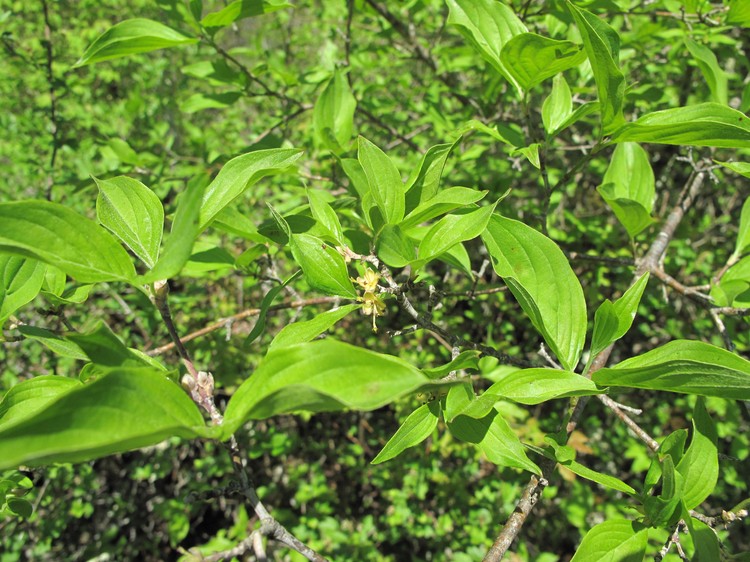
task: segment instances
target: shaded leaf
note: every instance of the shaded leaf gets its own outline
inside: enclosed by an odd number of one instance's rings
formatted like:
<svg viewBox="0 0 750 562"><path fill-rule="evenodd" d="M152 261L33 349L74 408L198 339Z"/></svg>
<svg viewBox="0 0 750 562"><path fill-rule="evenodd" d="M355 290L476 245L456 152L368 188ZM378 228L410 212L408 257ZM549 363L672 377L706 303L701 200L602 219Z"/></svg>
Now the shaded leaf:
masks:
<svg viewBox="0 0 750 562"><path fill-rule="evenodd" d="M538 466L529 459L519 439L502 416L494 411L483 418L475 419L464 416L457 417L448 426L453 436L463 441L477 444L479 448L491 462L500 466L506 466L520 468L541 476L541 471Z"/></svg>
<svg viewBox="0 0 750 562"><path fill-rule="evenodd" d="M381 230L377 238L376 245L376 254L386 265L397 268L406 266L416 259L415 247L415 243L406 236L401 228L397 225L385 225Z"/></svg>
<svg viewBox="0 0 750 562"><path fill-rule="evenodd" d="M54 375L41 375L21 382L10 388L5 394L0 404L0 432L4 427L9 426L31 417L44 410L49 403L73 389L81 387L82 383L76 379Z"/></svg>
<svg viewBox="0 0 750 562"><path fill-rule="evenodd" d="M260 310L254 326L250 333L244 341L244 345L247 346L260 336L265 329L268 311L276 298L290 282L297 278L301 272L298 270L283 282L270 289L265 295L261 303Z"/></svg>

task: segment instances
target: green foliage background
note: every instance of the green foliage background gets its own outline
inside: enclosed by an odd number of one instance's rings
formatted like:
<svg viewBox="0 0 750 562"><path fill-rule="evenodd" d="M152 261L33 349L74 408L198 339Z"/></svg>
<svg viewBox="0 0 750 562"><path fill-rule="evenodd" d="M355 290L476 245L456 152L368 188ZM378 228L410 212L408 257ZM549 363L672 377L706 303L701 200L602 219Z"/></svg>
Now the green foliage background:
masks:
<svg viewBox="0 0 750 562"><path fill-rule="evenodd" d="M80 2L9 2L0 9L3 54L0 58L0 192L4 201L48 197L93 218L97 179L126 174L153 188L171 214L177 194L196 176L214 174L231 156L261 148L294 147L306 149L299 173L269 178L237 205L240 213L261 229L273 226L266 202L285 214L306 202L305 187L325 189L346 228L354 228L352 187L334 157L315 142L312 106L336 67L345 67L356 101L355 130L387 151L403 173L414 168L428 147L453 140L456 131L472 119L541 131L540 109L551 81L532 89L526 110L509 87L446 22L447 8L441 0L383 3L412 37L406 38L367 1L322 1L298 0L294 8L238 21L215 39L268 86L268 92L224 60L207 42L81 67L72 67L90 43L116 21L143 16L183 30L188 5L178 1ZM278 519L304 541L334 560L479 560L513 507L527 477L515 470L496 467L443 431L389 463L374 466L369 463L423 396L372 412L278 417L249 425L239 433L260 491ZM114 560L172 560L196 544L226 549L245 536L254 523L231 488L231 466L214 444L177 441L93 462L31 470L33 514L29 519L0 519L0 560L89 560L107 553ZM568 254L607 256L611 261L573 260L590 309L628 286L634 249L641 253L655 227L633 242L596 191L609 156L595 158L567 177L594 138L597 121L591 117L566 131L546 158L552 184L566 178L551 199L546 229ZM587 9L604 15L622 37L621 64L628 76L627 115L711 100L712 93L683 42L688 30L678 13L690 3L665 0L649 3L620 0L585 2ZM258 304L269 287L256 262L234 269L234 258L254 243L214 230L195 249L204 252L172 287L172 313L184 334ZM524 532L514 559L544 562L569 559L586 531L605 517L630 514L624 499L565 472L549 488ZM715 189L705 194L681 225L668 256L668 271L687 285L706 284L732 253L741 206L748 194L748 180L718 169ZM502 352L521 357L535 356L541 340L507 292L471 297L472 279L438 262L424 276L446 292L434 320L469 339L493 344ZM500 204L502 213L538 227L546 198L537 169L485 134L468 134L448 160L442 185L488 189L491 201L512 190ZM18 314L25 323L54 330L81 329L103 319L129 346L146 351L169 342L165 328L143 294L115 284L97 286L85 303L58 306L40 297ZM635 326L617 348L612 363L679 337L723 343L706 310L652 282L646 290ZM266 334L248 350L241 345L252 324L242 320L190 343L196 364L210 365L226 398L257 364L273 334L293 319L307 319L326 309L326 304L272 314ZM646 449L594 400L572 444L591 467L633 482L649 467ZM705 511L728 509L748 497L748 409L744 403L710 399L708 405L718 423L722 480ZM451 359L444 343L424 331L392 338L387 332L408 326L411 320L392 305L374 335L367 317L351 314L333 333L344 341L406 358L419 367L437 366ZM730 102L747 112L750 38L746 28L692 21L692 36L710 47L727 73ZM30 338L0 347L0 389L39 374L76 375L76 361L57 356ZM657 438L686 425L695 399L643 391L629 393L625 400L645 410L638 421ZM675 157L690 154L684 147L655 146L648 152L657 177L656 215L663 218L686 180L690 168ZM534 32L577 40L562 2L510 2ZM528 408L506 405L522 439L536 444L559 424L563 404L555 402ZM566 72L575 97L588 101L596 97L585 67ZM730 552L750 551L747 522L721 533ZM747 356L750 340L746 319L725 319L739 353ZM284 250L268 247L278 277L287 278L295 267ZM468 243L475 271L485 257L478 241ZM498 287L499 279L486 268L476 288ZM481 374L491 378L497 361L483 358ZM428 301L426 285L417 286L415 301ZM714 159L738 158L738 152L717 150ZM304 298L312 293L302 280L293 289ZM204 14L222 6L220 2L204 2ZM208 492L228 487L227 494L212 498Z"/></svg>

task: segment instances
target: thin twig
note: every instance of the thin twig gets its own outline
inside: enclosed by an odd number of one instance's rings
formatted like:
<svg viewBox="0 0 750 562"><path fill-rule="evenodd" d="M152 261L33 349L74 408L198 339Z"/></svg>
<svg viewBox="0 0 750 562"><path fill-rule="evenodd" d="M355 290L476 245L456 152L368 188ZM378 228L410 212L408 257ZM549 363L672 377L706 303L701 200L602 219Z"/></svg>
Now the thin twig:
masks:
<svg viewBox="0 0 750 562"><path fill-rule="evenodd" d="M48 201L52 199L52 191L55 181L54 169L58 150L59 138L59 126L57 114L57 98L53 68L53 59L52 34L49 16L48 4L46 0L42 0L43 15L45 24L44 29L44 44L46 56L45 64L48 86L48 91L50 98L50 123L52 135L52 147L48 163L47 182L45 197Z"/></svg>
<svg viewBox="0 0 750 562"><path fill-rule="evenodd" d="M184 343L218 330L225 328L228 323L242 320L251 317L259 315L262 310L258 308L249 308L234 315L220 319L181 338L179 342ZM318 297L309 299L276 304L269 307L268 311L297 308L319 304L328 304L337 302L340 297ZM150 356L157 356L172 350L176 347L176 342L171 342L146 352Z"/></svg>

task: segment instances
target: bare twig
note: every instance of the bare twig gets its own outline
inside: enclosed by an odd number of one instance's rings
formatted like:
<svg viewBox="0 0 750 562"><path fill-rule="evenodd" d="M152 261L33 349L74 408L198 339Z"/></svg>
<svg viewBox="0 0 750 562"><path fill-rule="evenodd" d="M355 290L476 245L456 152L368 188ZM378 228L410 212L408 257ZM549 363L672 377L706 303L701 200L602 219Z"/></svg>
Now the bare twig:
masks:
<svg viewBox="0 0 750 562"><path fill-rule="evenodd" d="M654 439L631 418L624 412L622 406L607 396L605 395L597 395L597 398L606 406L622 421L630 428L636 436L640 439L653 451L657 451L659 448L659 443Z"/></svg>
<svg viewBox="0 0 750 562"><path fill-rule="evenodd" d="M234 315L219 320L212 323L181 338L179 342L184 343L192 340L217 330L225 328L227 324L242 320L251 317L259 315L262 309L257 308L249 308ZM334 303L341 299L337 297L319 297L276 304L269 307L269 311L297 308L319 304L327 304ZM174 341L148 351L148 356L157 356L172 350L178 345Z"/></svg>
<svg viewBox="0 0 750 562"><path fill-rule="evenodd" d="M189 393L194 402L207 411L213 423L220 426L223 422L223 416L214 402L214 379L210 373L196 369L187 350L178 335L173 322L167 299L169 287L167 281L161 281L154 284L149 297L157 308L179 354L188 371L182 379L182 385ZM272 517L260 499L248 475L245 464L245 457L241 452L236 439L233 434L228 441L223 443L229 454L236 474L241 484L241 491L252 507L261 524L259 531L264 535L271 537L303 555L307 559L314 562L326 562L326 559L318 554L288 531L285 527Z"/></svg>

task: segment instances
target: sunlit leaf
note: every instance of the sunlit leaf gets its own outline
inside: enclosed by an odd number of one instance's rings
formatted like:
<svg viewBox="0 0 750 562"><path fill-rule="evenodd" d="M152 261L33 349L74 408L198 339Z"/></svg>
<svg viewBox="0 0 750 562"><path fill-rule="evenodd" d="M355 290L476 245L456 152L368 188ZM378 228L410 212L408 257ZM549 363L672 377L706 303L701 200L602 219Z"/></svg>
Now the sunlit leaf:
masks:
<svg viewBox="0 0 750 562"><path fill-rule="evenodd" d="M0 251L33 258L55 266L80 282L89 283L106 281L131 280L135 275L133 264L126 251L109 232L92 221L59 204L45 201L21 201L0 203Z"/></svg>
<svg viewBox="0 0 750 562"><path fill-rule="evenodd" d="M559 247L547 237L521 222L495 215L491 219L482 237L492 260L495 271L502 277L535 327L542 335L565 369L573 370L578 362L585 340L587 322L585 301L579 281Z"/></svg>
<svg viewBox="0 0 750 562"><path fill-rule="evenodd" d="M111 27L96 39L86 50L76 65L78 67L107 60L114 59L137 53L147 52L169 47L197 43L199 38L189 37L158 22L143 18L135 18L120 22Z"/></svg>
<svg viewBox="0 0 750 562"><path fill-rule="evenodd" d="M604 368L593 374L593 380L600 386L640 388L743 400L750 400L750 361L718 347L701 342L684 340L677 340L666 344L646 353L624 361L611 368Z"/></svg>

